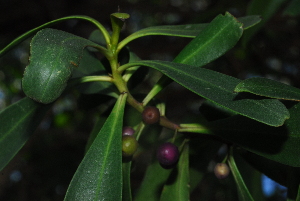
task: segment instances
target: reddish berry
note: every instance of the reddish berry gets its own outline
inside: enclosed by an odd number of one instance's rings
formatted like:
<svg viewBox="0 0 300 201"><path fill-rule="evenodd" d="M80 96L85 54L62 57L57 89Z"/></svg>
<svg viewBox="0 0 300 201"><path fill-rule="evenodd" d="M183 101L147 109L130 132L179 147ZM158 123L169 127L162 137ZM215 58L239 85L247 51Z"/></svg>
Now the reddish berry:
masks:
<svg viewBox="0 0 300 201"><path fill-rule="evenodd" d="M217 163L214 169L215 176L219 179L223 179L227 177L229 175L230 171L230 170L227 164L225 163Z"/></svg>
<svg viewBox="0 0 300 201"><path fill-rule="evenodd" d="M125 136L132 136L135 132L136 131L132 128L128 126L124 127L123 126L122 135Z"/></svg>
<svg viewBox="0 0 300 201"><path fill-rule="evenodd" d="M153 124L158 122L160 118L160 113L158 108L151 106L147 106L149 107L146 107L142 113L142 118L144 122L144 123L149 124Z"/></svg>
<svg viewBox="0 0 300 201"><path fill-rule="evenodd" d="M175 167L176 163L177 164L179 157L179 151L176 145L168 142L163 144L157 149L157 158L160 164L163 168L168 169Z"/></svg>
<svg viewBox="0 0 300 201"><path fill-rule="evenodd" d="M122 155L125 157L129 157L133 155L136 151L138 146L138 142L137 141L133 136L130 136L126 135L128 136L123 136L122 139Z"/></svg>

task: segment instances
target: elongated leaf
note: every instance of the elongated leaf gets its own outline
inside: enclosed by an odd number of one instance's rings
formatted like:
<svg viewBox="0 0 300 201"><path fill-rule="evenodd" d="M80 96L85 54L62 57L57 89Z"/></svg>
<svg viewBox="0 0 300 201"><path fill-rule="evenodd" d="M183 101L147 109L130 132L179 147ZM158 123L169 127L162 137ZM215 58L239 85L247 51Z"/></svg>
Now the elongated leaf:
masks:
<svg viewBox="0 0 300 201"><path fill-rule="evenodd" d="M292 0L288 5L285 10L284 9L283 15L287 15L294 16L300 15L300 0Z"/></svg>
<svg viewBox="0 0 300 201"><path fill-rule="evenodd" d="M64 21L68 20L72 20L76 19L81 20L85 20L90 22L97 26L97 27L102 33L105 39L106 43L108 43L110 39L110 37L108 33L101 23L90 17L86 16L74 15L76 16L69 16L61 18L48 22L29 31L25 33L18 37L0 51L0 56L4 55L6 53L12 49L17 45L29 37L30 37L36 33L40 30L51 26Z"/></svg>
<svg viewBox="0 0 300 201"><path fill-rule="evenodd" d="M131 170L131 161L129 162L124 162L122 165L123 176L123 180L122 197L122 201L132 201L131 184L130 176Z"/></svg>
<svg viewBox="0 0 300 201"><path fill-rule="evenodd" d="M234 160L234 158L232 154L230 154L229 157L228 161L231 171L233 175L238 188L239 195L240 201L253 201L253 199L247 187L244 182L242 177L238 169Z"/></svg>
<svg viewBox="0 0 300 201"><path fill-rule="evenodd" d="M123 47L128 43L131 41L141 37L152 35L159 35L174 36L181 37L194 38L204 30L209 24L210 23L203 23L199 24L195 24L177 25L167 25L148 27L135 32L120 42L119 48ZM261 21L260 17L258 15L254 15L252 16L247 16L238 18L236 19L242 23L243 23L243 29L247 29L255 25Z"/></svg>
<svg viewBox="0 0 300 201"><path fill-rule="evenodd" d="M229 118L213 122L211 122L209 126L215 134L221 137L226 140L236 144L252 152L269 159L287 165L295 167L300 167L300 158L298 157L300 154L299 143L300 145L300 125L299 123L300 119L299 115L300 111L300 102L289 109L290 115L290 119L287 120L283 126L277 128L268 126L237 115Z"/></svg>
<svg viewBox="0 0 300 201"><path fill-rule="evenodd" d="M128 64L133 66L144 65L157 69L178 83L195 93L221 106L234 112L266 124L273 126L281 126L288 117L289 119L289 113L285 106L280 101L273 99L268 99L256 100L243 97L242 94L233 93L235 86L241 81L237 79L208 69L197 68L187 65L170 62L160 61L141 61Z"/></svg>
<svg viewBox="0 0 300 201"><path fill-rule="evenodd" d="M238 84L234 90L236 92L247 92L262 96L273 98L289 100L300 101L300 89L287 85L283 83L272 80L266 78L262 78L256 77L255 78L251 78L244 80Z"/></svg>
<svg viewBox="0 0 300 201"><path fill-rule="evenodd" d="M161 189L167 179L171 173L171 169L163 169L158 162L159 161L155 161L155 162L148 166L145 177L144 178L140 188L139 189L136 194L134 201L145 201L145 198L147 198L147 201L159 201L159 200Z"/></svg>
<svg viewBox="0 0 300 201"><path fill-rule="evenodd" d="M180 158L178 162L177 168L174 168L170 178L171 182L168 183L168 180L167 182L163 188L162 193L160 199L162 201L185 201L189 200L189 151L188 144L186 144L180 156Z"/></svg>
<svg viewBox="0 0 300 201"><path fill-rule="evenodd" d="M122 94L119 98L114 107L111 113L107 119L97 137L96 137L78 168L69 186L64 200L76 201L89 200L93 201L100 200L107 200L122 201L122 162L121 139L123 115L127 94Z"/></svg>
<svg viewBox="0 0 300 201"><path fill-rule="evenodd" d="M33 133L41 121L43 117L49 108L49 105L43 105L32 100L26 97L15 103L6 108L0 112L0 121L2 124L0 128L0 170L2 170L7 164L16 154L22 147L28 139Z"/></svg>
<svg viewBox="0 0 300 201"><path fill-rule="evenodd" d="M24 92L27 96L39 102L47 104L57 99L61 94L65 88L74 68L79 66L80 59L83 53L83 49L88 45L98 47L98 45L86 39L61 31L47 28L38 32L32 40L31 45L31 52L30 63L25 70L22 85Z"/></svg>
<svg viewBox="0 0 300 201"><path fill-rule="evenodd" d="M203 31L184 48L174 60L174 62L187 64L199 67L204 65L219 57L224 54L236 44L240 38L243 32L242 23L241 23L229 13L224 14L226 15L218 15Z"/></svg>

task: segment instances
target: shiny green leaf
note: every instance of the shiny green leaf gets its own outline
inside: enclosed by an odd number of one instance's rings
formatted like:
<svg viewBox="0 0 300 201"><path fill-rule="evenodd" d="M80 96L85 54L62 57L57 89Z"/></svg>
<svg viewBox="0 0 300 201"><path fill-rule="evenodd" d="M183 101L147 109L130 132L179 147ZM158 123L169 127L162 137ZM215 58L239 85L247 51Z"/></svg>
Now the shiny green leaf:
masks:
<svg viewBox="0 0 300 201"><path fill-rule="evenodd" d="M214 60L224 54L236 44L240 38L243 32L242 23L230 14L226 13L225 15L219 15L194 39L180 52L174 60L174 62L187 64L199 67L204 65Z"/></svg>
<svg viewBox="0 0 300 201"><path fill-rule="evenodd" d="M172 170L171 177L169 182L167 181L163 188L162 193L160 199L162 201L185 201L189 200L189 149L188 144L185 144L185 145L179 159L177 167Z"/></svg>
<svg viewBox="0 0 300 201"><path fill-rule="evenodd" d="M127 94L122 94L118 99L111 113L107 119L99 133L88 150L84 158L80 164L69 186L64 200L76 201L89 200L93 201L100 200L107 200L122 201L122 161L121 138L123 117Z"/></svg>
<svg viewBox="0 0 300 201"><path fill-rule="evenodd" d="M47 28L38 32L32 40L31 45L31 52L30 63L25 70L22 85L24 93L29 97L39 102L47 104L56 100L61 94L65 88L70 77L71 77L73 69L78 67L85 46L94 46L99 47L98 45L86 39L61 31Z"/></svg>
<svg viewBox="0 0 300 201"><path fill-rule="evenodd" d="M245 184L243 179L236 165L234 158L232 154L230 154L228 160L228 161L231 171L233 175L238 188L238 190L240 201L253 201L253 199L246 185Z"/></svg>
<svg viewBox="0 0 300 201"><path fill-rule="evenodd" d="M254 77L255 78L250 78L242 81L238 84L234 90L236 92L247 92L262 96L279 99L292 100L296 101L300 101L300 89L287 85L283 83L272 80L266 78Z"/></svg>
<svg viewBox="0 0 300 201"><path fill-rule="evenodd" d="M26 97L15 103L6 108L0 112L0 120L2 124L0 128L0 170L2 170L7 164L17 153L23 146L38 126L42 119L45 114L49 108L49 105L44 105L36 102Z"/></svg>
<svg viewBox="0 0 300 201"><path fill-rule="evenodd" d="M128 66L136 66L143 65L151 67L160 71L164 74L191 91L229 110L247 117L272 126L279 126L283 124L285 120L289 118L289 113L285 106L279 101L275 99L253 99L238 93L233 93L235 87L240 81L240 80L214 71L202 68L197 68L187 65L170 62L160 61L141 61L139 62L129 63Z"/></svg>

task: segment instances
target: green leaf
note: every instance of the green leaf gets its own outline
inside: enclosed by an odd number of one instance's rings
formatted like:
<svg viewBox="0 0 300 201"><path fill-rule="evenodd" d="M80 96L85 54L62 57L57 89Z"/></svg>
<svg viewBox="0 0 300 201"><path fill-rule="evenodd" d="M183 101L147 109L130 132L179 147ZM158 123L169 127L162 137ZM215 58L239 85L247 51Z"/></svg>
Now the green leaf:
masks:
<svg viewBox="0 0 300 201"><path fill-rule="evenodd" d="M248 7L247 15L260 15L262 19L262 20L259 24L252 28L248 30L243 34L242 43L245 46L252 37L254 35L265 25L267 21L269 21L272 16L273 16L283 3L287 1L288 0L263 0L265 1L258 0L254 0L252 1L251 1L249 6Z"/></svg>
<svg viewBox="0 0 300 201"><path fill-rule="evenodd" d="M241 201L253 201L253 199L247 187L244 182L242 177L237 167L233 157L232 152L229 156L228 161L231 171L233 175L238 188L239 197Z"/></svg>
<svg viewBox="0 0 300 201"><path fill-rule="evenodd" d="M159 198L162 186L166 183L165 182L171 173L172 170L168 169L163 169L160 165L158 161L156 159L156 161L149 165L146 172L145 176L141 185L135 196L134 201L145 201L145 198L147 198L147 201L159 201Z"/></svg>
<svg viewBox="0 0 300 201"><path fill-rule="evenodd" d="M189 200L189 151L188 144L185 144L185 145L179 159L177 167L173 169L169 179L163 188L162 193L160 199L162 201L185 201Z"/></svg>
<svg viewBox="0 0 300 201"><path fill-rule="evenodd" d="M38 126L42 119L45 114L49 108L49 105L43 105L32 100L26 97L15 103L6 108L0 112L0 122L2 122L0 129L0 170L2 170L7 164L17 153L22 147L33 133Z"/></svg>
<svg viewBox="0 0 300 201"><path fill-rule="evenodd" d="M77 200L107 200L122 201L122 161L121 138L123 117L127 94L122 94L118 99L111 113L104 124L102 128L90 147L84 158L80 164L69 186L64 200L76 201Z"/></svg>
<svg viewBox="0 0 300 201"><path fill-rule="evenodd" d="M141 61L139 62L129 63L128 66L134 66L143 65L151 67L158 70L191 91L229 110L247 117L272 126L281 126L285 120L289 118L289 113L285 106L280 101L273 99L266 99L256 100L245 97L241 94L233 93L235 87L240 81L240 80L214 71L202 68L197 68L187 65L163 61Z"/></svg>
<svg viewBox="0 0 300 201"><path fill-rule="evenodd" d="M122 165L123 176L123 180L122 201L130 201L132 200L131 187L130 177L131 175L131 161L129 162L124 162Z"/></svg>
<svg viewBox="0 0 300 201"><path fill-rule="evenodd" d="M199 67L204 65L214 60L224 54L236 44L240 38L243 32L242 23L237 20L237 19L227 12L225 15L218 15L203 31L184 48L174 60L174 62L187 64Z"/></svg>
<svg viewBox="0 0 300 201"><path fill-rule="evenodd" d="M284 15L295 16L293 17L300 15L300 0L292 0L285 9L283 13L283 15Z"/></svg>
<svg viewBox="0 0 300 201"><path fill-rule="evenodd" d="M210 23L202 23L201 24L197 24L175 25L167 25L148 27L135 32L121 41L118 48L120 49L124 47L125 45L134 40L141 37L153 35L159 35L172 36L181 37L194 38L202 32L209 24ZM258 17L260 16L249 16L237 18L237 20L243 23L243 29L247 29L253 26L261 21L262 20Z"/></svg>
<svg viewBox="0 0 300 201"><path fill-rule="evenodd" d="M289 100L300 101L300 89L287 85L283 83L272 80L266 78L254 77L255 78L251 78L244 80L238 84L234 90L236 92L247 92L262 96L273 98Z"/></svg>
<svg viewBox="0 0 300 201"><path fill-rule="evenodd" d="M85 20L94 24L102 33L105 39L106 43L109 43L110 39L109 33L106 30L101 23L100 23L96 20L90 17L86 16L74 15L76 16L69 16L61 18L48 22L29 31L25 33L18 37L0 51L0 57L12 49L17 45L29 37L33 35L38 32L38 31L56 24L67 20L75 20L73 19Z"/></svg>
<svg viewBox="0 0 300 201"><path fill-rule="evenodd" d="M98 45L86 39L61 31L47 28L38 32L32 40L31 45L31 52L30 63L25 70L22 85L24 92L27 96L39 102L46 104L55 101L61 94L65 88L74 68L78 67L85 46L92 46L99 47Z"/></svg>
<svg viewBox="0 0 300 201"><path fill-rule="evenodd" d="M300 102L289 109L290 117L283 126L279 127L271 127L251 120L238 115L221 120L209 123L209 127L210 127L214 134L224 139L240 146L252 152L269 159L287 165L295 167L300 167L300 158L298 157L300 154L299 143L300 145L300 125L299 123L300 119L299 115L300 111Z"/></svg>

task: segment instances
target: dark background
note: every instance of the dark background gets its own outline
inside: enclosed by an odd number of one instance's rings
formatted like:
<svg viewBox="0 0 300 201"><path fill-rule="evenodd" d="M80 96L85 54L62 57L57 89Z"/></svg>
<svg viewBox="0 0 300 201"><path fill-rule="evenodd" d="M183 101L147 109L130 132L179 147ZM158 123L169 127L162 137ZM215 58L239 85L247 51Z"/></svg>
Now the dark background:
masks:
<svg viewBox="0 0 300 201"><path fill-rule="evenodd" d="M39 128L19 153L0 174L0 200L6 201L19 200L25 201L40 200L62 200L69 183L75 171L83 156L86 142L95 120L96 112L90 108L80 107L72 94L56 102L54 107L43 121ZM66 0L29 0L25 1L15 0L0 0L0 48L2 48L19 35L46 22L62 17L72 15L86 15L94 18L103 24L106 28L110 29L110 14L118 11L128 13L132 16L127 22L121 36L125 36L135 31L150 26L170 24L182 24L210 22L217 15L228 11L236 17L245 16L249 0L167 0L163 1L157 0L88 0L82 1ZM222 58L215 61L209 67L222 72L242 79L253 76L263 76L278 80L300 88L299 76L300 62L300 38L299 17L285 17L281 16L281 8L271 19L251 40L245 49L239 44ZM28 62L30 38L0 59L0 110L24 96L21 89L21 80L24 69ZM129 43L130 49L143 59L152 59L171 60L191 39L156 36L149 36ZM90 23L85 21L72 20L53 26L55 28L67 31L86 38L96 28ZM196 97L183 90L184 101L177 98L170 98L169 105L183 104ZM211 200L220 200L215 197Z"/></svg>

